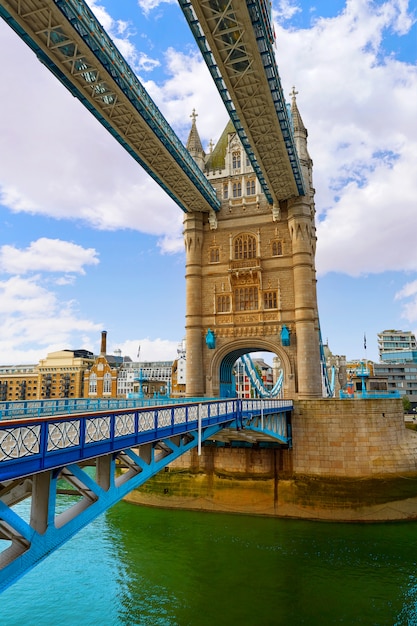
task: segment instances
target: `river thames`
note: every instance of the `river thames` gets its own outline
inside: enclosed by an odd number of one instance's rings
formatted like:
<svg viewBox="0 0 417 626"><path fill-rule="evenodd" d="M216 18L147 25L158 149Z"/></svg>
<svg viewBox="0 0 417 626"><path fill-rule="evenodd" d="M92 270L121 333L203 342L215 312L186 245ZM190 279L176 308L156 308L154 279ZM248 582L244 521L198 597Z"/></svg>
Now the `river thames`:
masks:
<svg viewBox="0 0 417 626"><path fill-rule="evenodd" d="M339 524L149 508L121 502L90 525L1 595L1 626L131 626L296 625L357 624L383 626L417 625L417 523L367 524Z"/></svg>

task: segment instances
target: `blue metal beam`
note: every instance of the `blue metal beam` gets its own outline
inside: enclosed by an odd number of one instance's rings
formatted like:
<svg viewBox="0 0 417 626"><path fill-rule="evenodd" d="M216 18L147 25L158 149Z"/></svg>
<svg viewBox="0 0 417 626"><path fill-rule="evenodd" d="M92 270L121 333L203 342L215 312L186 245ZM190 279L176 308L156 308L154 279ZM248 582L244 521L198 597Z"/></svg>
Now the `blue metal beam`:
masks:
<svg viewBox="0 0 417 626"><path fill-rule="evenodd" d="M99 515L183 454L212 438L223 428L245 429L264 434L269 433L278 443L285 443L285 425L290 423L288 417L293 402L281 400L240 400L234 399L140 409L5 422L0 422L0 539L10 542L8 547L0 553L0 591L7 587L68 540ZM59 503L63 480L79 498L70 508L60 512ZM30 519L26 520L13 508L15 504L31 497Z"/></svg>
<svg viewBox="0 0 417 626"><path fill-rule="evenodd" d="M0 15L35 53L41 61L62 83L101 123L145 170L185 212L219 210L221 204L214 189L152 100L130 67L83 0L1 0L0 5ZM158 157L149 159L145 152L134 145L125 130L131 124L119 126L115 110L119 106L122 93L133 122L150 132L142 146L149 151L149 144L154 144L154 155L169 153L172 161L171 169L158 162ZM48 18L59 15L54 21ZM176 170L176 176L168 170ZM126 111L123 116L126 123ZM189 206L191 197L193 206Z"/></svg>

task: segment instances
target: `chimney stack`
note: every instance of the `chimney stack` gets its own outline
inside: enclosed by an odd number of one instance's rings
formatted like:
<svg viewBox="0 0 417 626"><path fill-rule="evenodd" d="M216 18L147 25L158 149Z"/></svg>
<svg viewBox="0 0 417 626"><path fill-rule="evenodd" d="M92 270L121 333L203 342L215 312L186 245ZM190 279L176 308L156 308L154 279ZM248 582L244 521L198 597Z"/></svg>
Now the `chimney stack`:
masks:
<svg viewBox="0 0 417 626"><path fill-rule="evenodd" d="M107 331L102 331L101 336L101 345L100 354L102 355L106 355L106 341Z"/></svg>

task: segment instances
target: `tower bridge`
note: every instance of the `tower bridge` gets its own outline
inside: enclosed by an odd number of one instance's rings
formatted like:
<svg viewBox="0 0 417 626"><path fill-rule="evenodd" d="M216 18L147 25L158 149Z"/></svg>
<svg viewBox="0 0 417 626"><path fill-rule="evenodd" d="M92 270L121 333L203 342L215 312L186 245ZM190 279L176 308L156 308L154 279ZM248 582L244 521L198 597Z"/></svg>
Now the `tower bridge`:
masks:
<svg viewBox="0 0 417 626"><path fill-rule="evenodd" d="M6 586L102 511L164 467L210 440L220 444L256 445L256 453L273 449L273 499L277 504L277 452L297 438L293 470L307 474L316 461L316 472L329 473L336 468L355 473L361 458L360 472L372 471L372 449L367 449L367 436L360 438L360 450L346 451L340 461L341 443L351 439L354 430L348 405L336 408L331 399L323 410L323 377L315 266L316 235L312 163L307 146L307 133L292 89L290 108L285 101L276 64L268 5L265 0L179 0L181 6L231 118L217 144L206 155L199 138L195 114L185 148L83 0L0 0L0 14L41 60L183 209L186 258L186 300L187 396L201 401L174 408L111 410L99 415L74 415L0 424L0 538L11 544L0 556L0 578ZM234 398L232 369L237 358L254 351L268 351L279 357L284 401L269 399L243 407ZM76 505L60 517L56 508L60 476L79 497ZM373 406L374 441L380 436L380 420L391 419L390 434L401 417L389 407ZM30 496L32 500L30 521L21 520L12 506ZM326 421L329 414L335 421L344 417L329 435ZM328 438L346 429L341 439L328 444ZM84 469L94 465L94 478Z"/></svg>
<svg viewBox="0 0 417 626"><path fill-rule="evenodd" d="M187 148L183 145L122 56L83 0L0 0L0 14L62 83L107 129L179 205L184 212L184 237L186 253L186 293L187 397L233 395L231 355L238 357L251 351L269 351L277 355L283 364L285 393L291 397L321 397L323 388L318 311L315 284L315 256L314 189L312 185L312 163L307 148L307 133L298 110L293 89L291 108L286 104L275 59L273 30L267 0L180 0L180 4L232 120L211 154L205 154L200 142L194 116Z"/></svg>

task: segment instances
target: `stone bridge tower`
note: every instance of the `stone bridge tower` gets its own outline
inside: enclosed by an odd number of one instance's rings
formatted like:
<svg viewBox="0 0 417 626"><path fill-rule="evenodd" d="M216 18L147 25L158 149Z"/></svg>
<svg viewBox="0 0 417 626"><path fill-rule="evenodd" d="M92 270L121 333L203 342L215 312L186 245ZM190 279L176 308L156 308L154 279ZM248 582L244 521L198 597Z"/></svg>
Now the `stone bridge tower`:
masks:
<svg viewBox="0 0 417 626"><path fill-rule="evenodd" d="M295 140L305 182L306 195L281 202L279 207L271 206L265 198L233 125L229 122L216 146L210 146L210 153L205 155L196 126L196 114L192 115L192 125L187 144L189 152L206 174L222 202L221 210L216 214L208 214L198 211L186 213L184 219L184 234L186 253L186 381L187 396L235 396L232 373L233 364L243 354L258 351L271 352L278 357L284 376L284 397L296 399L322 397L319 330L316 289L315 258L316 241L314 191L312 184L312 163L307 148L307 133L298 110L293 89L291 109Z"/></svg>

